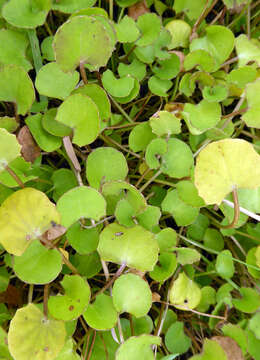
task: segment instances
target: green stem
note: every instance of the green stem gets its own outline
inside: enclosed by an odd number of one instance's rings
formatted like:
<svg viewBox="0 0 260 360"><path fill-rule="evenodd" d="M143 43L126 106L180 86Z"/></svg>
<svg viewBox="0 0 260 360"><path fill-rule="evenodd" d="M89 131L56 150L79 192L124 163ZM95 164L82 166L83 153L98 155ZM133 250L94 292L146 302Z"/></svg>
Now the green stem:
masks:
<svg viewBox="0 0 260 360"><path fill-rule="evenodd" d="M110 98L113 103L125 118L131 123L135 122L130 118L130 117L124 110L116 101L111 95Z"/></svg>

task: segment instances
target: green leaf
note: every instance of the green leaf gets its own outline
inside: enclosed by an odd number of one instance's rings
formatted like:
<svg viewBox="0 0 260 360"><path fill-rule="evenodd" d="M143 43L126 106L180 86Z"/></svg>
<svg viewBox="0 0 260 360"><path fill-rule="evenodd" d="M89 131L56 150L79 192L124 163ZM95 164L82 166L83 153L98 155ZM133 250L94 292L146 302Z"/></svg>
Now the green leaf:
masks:
<svg viewBox="0 0 260 360"><path fill-rule="evenodd" d="M68 339L63 348L59 354L57 358L54 359L56 360L80 360L80 358L78 354L73 350L73 341L72 339Z"/></svg>
<svg viewBox="0 0 260 360"><path fill-rule="evenodd" d="M53 184L54 188L52 196L56 203L57 201L64 193L78 185L76 178L74 174L71 170L62 168L53 172L52 177Z"/></svg>
<svg viewBox="0 0 260 360"><path fill-rule="evenodd" d="M171 36L171 42L168 46L168 50L169 48L171 50L176 48L181 47L185 48L188 47L190 34L191 34L191 28L189 24L182 20L172 20L166 24L165 29L166 29L170 32Z"/></svg>
<svg viewBox="0 0 260 360"><path fill-rule="evenodd" d="M125 158L122 153L115 149L110 147L100 147L95 150L88 156L86 166L86 173L87 179L91 187L98 189L106 182L113 180L124 180L127 175L128 171L128 166Z"/></svg>
<svg viewBox="0 0 260 360"><path fill-rule="evenodd" d="M159 136L175 134L179 134L181 131L181 126L180 119L179 119L173 114L168 111L160 111L156 113L150 118L149 123L152 129L152 132Z"/></svg>
<svg viewBox="0 0 260 360"><path fill-rule="evenodd" d="M210 305L214 305L216 302L216 292L214 288L209 286L204 286L201 290L201 300L197 308L198 311L201 312L207 312L210 306Z"/></svg>
<svg viewBox="0 0 260 360"><path fill-rule="evenodd" d="M150 169L158 169L160 166L160 162L159 160L163 154L164 155L167 151L167 143L165 139L159 138L155 138L157 139L154 139L148 144L145 155L145 159L146 163Z"/></svg>
<svg viewBox="0 0 260 360"><path fill-rule="evenodd" d="M166 153L162 155L162 162L161 169L163 173L168 175L174 178L181 178L190 175L191 168L193 165L193 158L192 153L188 145L182 141L176 138L170 138L168 141L168 149Z"/></svg>
<svg viewBox="0 0 260 360"><path fill-rule="evenodd" d="M137 26L134 20L130 17L126 15L123 18L119 23L115 25L115 28L117 36L118 41L122 43L129 42L133 42L137 40L140 34L140 31Z"/></svg>
<svg viewBox="0 0 260 360"><path fill-rule="evenodd" d="M203 99L200 103L196 104L185 103L184 108L182 112L183 117L192 134L197 135L202 133L209 129L215 127L217 123L221 120L221 106L216 102L208 102L207 100Z"/></svg>
<svg viewBox="0 0 260 360"><path fill-rule="evenodd" d="M30 109L35 98L34 88L31 80L26 72L22 67L15 65L5 65L0 70L0 101L6 101L15 103L17 107L17 114L25 115Z"/></svg>
<svg viewBox="0 0 260 360"><path fill-rule="evenodd" d="M79 80L79 73L75 71L72 73L65 73L61 70L56 62L50 62L42 67L36 76L35 85L39 93L46 96L63 100L68 97L77 84Z"/></svg>
<svg viewBox="0 0 260 360"><path fill-rule="evenodd" d="M10 360L14 359L12 358L8 349L7 340L7 334L1 326L0 328L0 342L1 360Z"/></svg>
<svg viewBox="0 0 260 360"><path fill-rule="evenodd" d="M172 53L169 59L162 60L158 60L158 62L159 66L153 66L152 70L156 76L162 80L170 80L176 77L180 71L180 61L179 57L176 54Z"/></svg>
<svg viewBox="0 0 260 360"><path fill-rule="evenodd" d="M254 333L257 339L260 339L260 313L257 313L253 315L253 316L249 321L249 326L250 330Z"/></svg>
<svg viewBox="0 0 260 360"><path fill-rule="evenodd" d="M99 330L105 330L112 329L116 324L118 319L118 315L116 310L113 304L112 298L110 296L103 294L98 295L93 303L89 304L86 310L83 315L84 318L90 327Z"/></svg>
<svg viewBox="0 0 260 360"><path fill-rule="evenodd" d="M148 271L152 270L158 259L158 244L154 237L154 234L137 225L133 227L129 228L114 223L107 226L101 233L98 247L98 251L103 261L109 261L120 264L126 263L126 265L141 271Z"/></svg>
<svg viewBox="0 0 260 360"><path fill-rule="evenodd" d="M219 359L224 360L228 360L227 356L224 350L223 349L216 341L210 340L206 338L204 342L203 351L204 352L200 355L196 355L191 357L189 360L217 360Z"/></svg>
<svg viewBox="0 0 260 360"><path fill-rule="evenodd" d="M44 24L46 18L49 11L51 7L51 0L33 0L35 1L29 0L10 0L3 6L2 11L2 15L7 22L16 27L21 28L35 28Z"/></svg>
<svg viewBox="0 0 260 360"><path fill-rule="evenodd" d="M252 288L241 287L240 289L240 293L242 297L242 298L237 299L233 299L232 302L234 306L236 309L245 313L253 313L259 309L260 305L260 296L258 292Z"/></svg>
<svg viewBox="0 0 260 360"><path fill-rule="evenodd" d="M234 266L232 257L232 253L228 250L223 250L222 252L218 254L216 262L216 269L219 275L224 279L229 279L233 277L235 269Z"/></svg>
<svg viewBox="0 0 260 360"><path fill-rule="evenodd" d="M116 79L112 71L108 69L102 75L102 82L104 87L112 96L119 97L125 97L129 95L132 90L134 86L134 78L130 76L129 75L122 78Z"/></svg>
<svg viewBox="0 0 260 360"><path fill-rule="evenodd" d="M20 179L24 184L29 181L34 179L37 177L34 175L29 175L31 168L30 163L26 162L22 157L18 157L10 163L9 164L10 169L14 171L14 172ZM15 179L11 176L7 170L4 170L0 172L0 183L8 187L15 188L17 188L17 183Z"/></svg>
<svg viewBox="0 0 260 360"><path fill-rule="evenodd" d="M205 231L209 225L209 222L208 217L200 213L196 219L193 224L189 226L187 232L187 236L195 240L200 241L202 240L205 232Z"/></svg>
<svg viewBox="0 0 260 360"><path fill-rule="evenodd" d="M183 12L188 16L190 20L194 20L198 18L201 14L207 2L207 0L197 0L196 3L192 0L175 0L173 8L177 14L181 12Z"/></svg>
<svg viewBox="0 0 260 360"><path fill-rule="evenodd" d="M260 81L259 79L254 82L247 85L245 89L246 97L248 105L248 109L249 108L245 114L243 114L242 119L246 124L247 126L252 127L260 128L259 116L258 115L260 110L260 106L258 97L257 95L260 89Z"/></svg>
<svg viewBox="0 0 260 360"><path fill-rule="evenodd" d="M83 255L75 254L71 259L72 264L76 267L80 274L88 279L93 277L97 274L99 273L102 268L102 265L100 261L100 258L97 252L93 252L93 253L87 255Z"/></svg>
<svg viewBox="0 0 260 360"><path fill-rule="evenodd" d="M236 341L241 349L244 355L247 353L247 349L248 345L247 342L247 338L246 334L239 325L235 325L230 323L226 324L221 329L224 335L229 337Z"/></svg>
<svg viewBox="0 0 260 360"><path fill-rule="evenodd" d="M257 266L259 266L260 265L260 256L259 247L252 247L248 252L246 258L246 263L250 265ZM248 271L255 279L259 279L260 278L260 266L259 269L259 270L253 269L255 268L248 267Z"/></svg>
<svg viewBox="0 0 260 360"><path fill-rule="evenodd" d="M56 137L61 137L68 136L71 134L72 130L71 128L55 120L57 113L57 109L55 108L51 108L45 112L41 119L41 123L44 130L48 132L50 134Z"/></svg>
<svg viewBox="0 0 260 360"><path fill-rule="evenodd" d="M3 65L14 64L23 67L27 73L32 67L31 63L26 58L26 49L29 43L27 38L24 34L17 31L6 29L1 29L0 34L0 64Z"/></svg>
<svg viewBox="0 0 260 360"><path fill-rule="evenodd" d="M144 211L145 212L143 212L136 216L136 218L139 224L146 229L152 231L156 225L158 225L161 215L160 208L155 206L148 205Z"/></svg>
<svg viewBox="0 0 260 360"><path fill-rule="evenodd" d="M39 237L51 227L52 221L59 225L60 221L60 217L53 203L51 203L45 194L32 188L25 188L14 193L7 198L0 207L0 242L9 253L20 256L31 243L31 242Z"/></svg>
<svg viewBox="0 0 260 360"><path fill-rule="evenodd" d="M227 76L227 81L232 84L234 84L239 87L243 89L246 85L248 83L255 81L257 77L257 70L252 66L246 66L246 65L236 69L232 70Z"/></svg>
<svg viewBox="0 0 260 360"><path fill-rule="evenodd" d="M200 49L192 51L185 57L183 65L185 70L188 71L195 67L203 71L210 72L214 71L215 67L215 61L213 57L207 51Z"/></svg>
<svg viewBox="0 0 260 360"><path fill-rule="evenodd" d="M248 37L244 34L240 34L235 40L235 46L238 58L238 66L241 67L248 64L250 62L256 62L257 65L260 66L260 51L258 43L256 39L252 40L254 41L248 39Z"/></svg>
<svg viewBox="0 0 260 360"><path fill-rule="evenodd" d="M198 286L195 282L188 278L184 272L182 272L175 281L170 291L170 303L174 305L177 309L184 310L194 309L200 303L201 295L201 291Z"/></svg>
<svg viewBox="0 0 260 360"><path fill-rule="evenodd" d="M51 315L55 318L60 320L69 321L78 318L85 310L89 302L90 298L90 288L88 284L81 276L77 275L65 275L63 279L60 283L63 288L65 292L65 295L50 296L48 300L48 309Z"/></svg>
<svg viewBox="0 0 260 360"><path fill-rule="evenodd" d="M129 75L129 76L134 77L138 80L141 81L143 80L146 74L146 65L135 58L132 62L131 64L125 64L121 62L118 67L118 72L121 78L122 78Z"/></svg>
<svg viewBox="0 0 260 360"><path fill-rule="evenodd" d="M42 117L43 117L41 113L37 113L39 114L32 115L27 117L25 121L26 125L29 127L30 131L39 147L43 150L47 152L51 152L60 148L62 144L62 141L60 137L54 136L50 134L46 131L45 130L42 125Z"/></svg>
<svg viewBox="0 0 260 360"><path fill-rule="evenodd" d="M175 271L177 267L177 260L175 254L173 254L169 252L162 252L160 249L160 253L158 261L153 270L149 274L150 277L154 280L160 283L162 283L171 277Z"/></svg>
<svg viewBox="0 0 260 360"><path fill-rule="evenodd" d="M192 264L196 262L199 262L201 257L200 253L196 250L191 248L176 248L175 250L177 253L177 260L181 265Z"/></svg>
<svg viewBox="0 0 260 360"><path fill-rule="evenodd" d="M228 89L227 87L220 84L219 85L211 86L205 86L202 91L203 97L206 101L214 103L216 102L220 102L224 100L228 97Z"/></svg>
<svg viewBox="0 0 260 360"><path fill-rule="evenodd" d="M184 181L179 181L176 185L176 190L177 188L179 198L187 204L192 206L195 207L201 207L205 205L205 204L202 198L198 195L198 191L194 184L191 181L187 180L182 180Z"/></svg>
<svg viewBox="0 0 260 360"><path fill-rule="evenodd" d="M115 97L115 100L120 103L122 104L126 104L130 102L139 95L140 85L137 79L135 77L134 79L134 85L128 96L122 97ZM127 77L130 77L130 75L127 75Z"/></svg>
<svg viewBox="0 0 260 360"><path fill-rule="evenodd" d="M0 128L0 172L4 170L7 165L19 156L20 156L21 147L16 138L16 136L11 134L5 129Z"/></svg>
<svg viewBox="0 0 260 360"><path fill-rule="evenodd" d="M178 195L178 194L177 190L173 190L168 192L162 203L162 210L171 214L176 222L178 226L186 226L192 224L196 219L199 213L199 208L191 206L182 201Z"/></svg>
<svg viewBox="0 0 260 360"><path fill-rule="evenodd" d="M10 324L8 335L8 346L11 354L15 359L24 360L28 360L33 354L35 360L39 360L43 359L48 360L52 360L56 358L63 347L65 343L66 332L64 322L50 319L46 319L42 312L38 308L35 304L30 303L30 304L20 309L18 309Z"/></svg>
<svg viewBox="0 0 260 360"><path fill-rule="evenodd" d="M13 269L17 277L20 278L23 282L31 284L46 284L51 282L58 276L61 271L62 267L62 258L60 253L55 249L48 249L42 245L39 241L33 241L21 256L14 256L14 262Z"/></svg>
<svg viewBox="0 0 260 360"><path fill-rule="evenodd" d="M205 232L203 237L203 241L205 246L216 251L222 251L224 247L224 240L222 235L219 230L212 228L207 228Z"/></svg>
<svg viewBox="0 0 260 360"><path fill-rule="evenodd" d="M150 309L152 304L152 294L148 283L139 276L134 274L126 274L120 276L114 283L112 292L113 302L116 310L120 313L128 312L138 318L146 315ZM142 294L142 296L139 295Z"/></svg>
<svg viewBox="0 0 260 360"><path fill-rule="evenodd" d="M18 128L18 124L15 119L15 117L3 116L5 117L0 117L0 128L6 129L9 133L13 133Z"/></svg>
<svg viewBox="0 0 260 360"><path fill-rule="evenodd" d="M75 249L77 253L82 254L88 254L93 252L97 249L99 238L99 233L97 229L97 228L86 229L78 222L74 224L68 229L68 230L66 234L69 244Z"/></svg>
<svg viewBox="0 0 260 360"><path fill-rule="evenodd" d="M147 146L150 142L152 140L156 137L152 132L152 130L150 126L149 127L149 122L144 122L142 123L137 125L131 130L128 141L129 141L129 146L131 150L136 152L143 151L145 150Z"/></svg>
<svg viewBox="0 0 260 360"><path fill-rule="evenodd" d="M161 341L160 337L144 334L138 337L131 337L120 346L116 353L116 355L115 360L125 360L127 357L127 360L136 360L138 357L147 360L153 360L154 358L154 354L151 347L153 344L160 345Z"/></svg>
<svg viewBox="0 0 260 360"><path fill-rule="evenodd" d="M162 80L156 76L151 76L148 81L148 86L150 91L154 94L162 97L166 97L167 96L167 92L172 86L172 82L169 80Z"/></svg>
<svg viewBox="0 0 260 360"><path fill-rule="evenodd" d="M165 228L160 231L160 232L156 234L156 239L158 243L160 250L160 252L172 250L176 245L177 243L177 234L175 230L171 228Z"/></svg>
<svg viewBox="0 0 260 360"><path fill-rule="evenodd" d="M6 268L2 267L0 269L0 293L6 291L7 288L9 283L10 275L8 272Z"/></svg>
<svg viewBox="0 0 260 360"><path fill-rule="evenodd" d="M226 27L218 25L213 25L206 27L206 36L193 40L190 45L190 51L199 50L204 50L208 52L214 59L216 63L215 72L220 66L229 56L234 48L235 40L234 36L231 30ZM225 39L225 41L222 40Z"/></svg>
<svg viewBox="0 0 260 360"><path fill-rule="evenodd" d="M96 190L90 187L84 186L80 186L70 190L60 197L57 203L57 209L61 216L61 224L66 227L68 227L75 223L78 219L85 218L93 219L97 221L102 217L106 215L106 204L105 200L101 194Z"/></svg>
<svg viewBox="0 0 260 360"><path fill-rule="evenodd" d="M51 62L54 61L55 61L55 56L54 51L52 45L54 37L53 36L49 36L44 38L41 44L41 48L42 58L47 60Z"/></svg>
<svg viewBox="0 0 260 360"><path fill-rule="evenodd" d="M84 146L93 142L97 137L99 133L100 127L100 118L98 108L91 98L85 95L79 94L70 95L59 107L55 121L56 120L72 128L74 131L72 142L80 146Z"/></svg>
<svg viewBox="0 0 260 360"><path fill-rule="evenodd" d="M160 32L161 27L161 23L160 19L156 14L152 13L146 13L138 17L137 21L137 25L140 30L141 34L141 35L140 39L136 42L136 45L140 47L144 47L153 44L158 37Z"/></svg>
<svg viewBox="0 0 260 360"><path fill-rule="evenodd" d="M57 63L64 72L73 71L80 63L91 67L92 70L97 70L102 66L106 65L114 49L115 42L114 38L111 38L105 28L101 21L96 18L88 16L76 16L64 23L58 30L55 35L53 44Z"/></svg>
<svg viewBox="0 0 260 360"><path fill-rule="evenodd" d="M171 353L178 354L182 354L186 352L187 352L191 345L191 341L189 337L185 334L184 330L184 326L183 322L178 321L173 324L170 327L167 331L165 337L165 343L167 348Z"/></svg>
<svg viewBox="0 0 260 360"><path fill-rule="evenodd" d="M52 9L60 11L64 13L73 13L82 9L84 9L93 6L96 2L96 0L54 0L52 5Z"/></svg>
<svg viewBox="0 0 260 360"><path fill-rule="evenodd" d="M259 176L260 174L260 158L254 149L252 145L244 140L238 139L224 139L210 144L201 151L197 159L197 163L195 169L195 184L198 189L199 194L204 200L206 204L220 204L227 194L231 192L235 188L255 188L260 186ZM242 160L246 157L247 161ZM242 153L244 157L240 157Z"/></svg>
<svg viewBox="0 0 260 360"><path fill-rule="evenodd" d="M86 95L92 99L96 105L97 105L101 121L101 128L103 129L107 124L108 120L111 116L111 105L108 97L104 89L99 86L100 85L94 84L85 84L84 86L80 86L80 87L73 91L73 94L77 94L79 93L85 95Z"/></svg>

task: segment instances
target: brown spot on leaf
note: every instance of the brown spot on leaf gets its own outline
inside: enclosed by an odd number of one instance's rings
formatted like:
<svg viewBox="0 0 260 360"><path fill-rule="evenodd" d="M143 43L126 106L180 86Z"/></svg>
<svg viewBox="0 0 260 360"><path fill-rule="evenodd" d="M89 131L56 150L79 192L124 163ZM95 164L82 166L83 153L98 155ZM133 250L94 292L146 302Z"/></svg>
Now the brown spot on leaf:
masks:
<svg viewBox="0 0 260 360"><path fill-rule="evenodd" d="M140 16L146 13L150 12L150 9L149 9L145 0L143 0L133 5L128 8L128 16L134 19L135 20L137 20L139 16Z"/></svg>
<svg viewBox="0 0 260 360"><path fill-rule="evenodd" d="M46 346L43 350L44 352L48 352L49 350L50 349Z"/></svg>
<svg viewBox="0 0 260 360"><path fill-rule="evenodd" d="M152 294L152 302L159 302L161 298L161 297L158 293L154 292Z"/></svg>
<svg viewBox="0 0 260 360"><path fill-rule="evenodd" d="M48 241L52 241L63 235L66 231L67 229L64 227L55 223L54 222L54 226L52 223L52 227L45 232L42 236L42 238L48 240Z"/></svg>
<svg viewBox="0 0 260 360"><path fill-rule="evenodd" d="M30 132L29 128L25 125L20 130L17 136L17 139L21 146L22 146L21 153L25 160L32 163L34 162L36 158L40 156L40 149L34 140Z"/></svg>
<svg viewBox="0 0 260 360"><path fill-rule="evenodd" d="M228 360L244 360L243 354L241 349L236 342L236 341L229 337L225 336L215 336L210 339L216 341L223 349L225 352L227 356Z"/></svg>
<svg viewBox="0 0 260 360"><path fill-rule="evenodd" d="M72 305L70 306L69 307L70 312L71 311L74 310L74 306Z"/></svg>

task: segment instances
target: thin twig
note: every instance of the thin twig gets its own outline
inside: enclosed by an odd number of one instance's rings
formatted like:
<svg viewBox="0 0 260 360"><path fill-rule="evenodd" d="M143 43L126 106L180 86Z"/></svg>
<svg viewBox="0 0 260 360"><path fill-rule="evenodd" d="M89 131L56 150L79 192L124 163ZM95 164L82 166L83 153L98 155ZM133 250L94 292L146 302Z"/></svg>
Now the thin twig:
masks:
<svg viewBox="0 0 260 360"><path fill-rule="evenodd" d="M141 187L139 191L142 192L160 175L161 175L162 172L160 168L145 184Z"/></svg>
<svg viewBox="0 0 260 360"><path fill-rule="evenodd" d="M86 70L83 62L80 62L79 68L80 70L81 77L83 81L84 84L87 84L88 82L86 72Z"/></svg>
<svg viewBox="0 0 260 360"><path fill-rule="evenodd" d="M239 207L240 212L241 212L250 217L258 221L259 223L260 221L260 216L240 206ZM226 199L225 199L222 201L230 207L234 208L234 203Z"/></svg>
<svg viewBox="0 0 260 360"><path fill-rule="evenodd" d="M237 189L235 189L237 188L233 189L232 193L234 204L234 215L233 219L231 223L227 225L221 225L221 228L226 229L231 229L235 227L239 219L240 212L239 205Z"/></svg>
<svg viewBox="0 0 260 360"><path fill-rule="evenodd" d="M90 348L88 354L87 358L86 360L90 360L94 345L96 337L96 330L94 330L93 336ZM86 359L82 359L84 360Z"/></svg>
<svg viewBox="0 0 260 360"><path fill-rule="evenodd" d="M64 138L63 136L63 143L66 153L69 158L71 162L73 167L72 168L74 172L78 182L79 186L83 186L83 182L80 174L81 172L81 167L78 160L73 147L71 140L69 136L65 136Z"/></svg>
<svg viewBox="0 0 260 360"><path fill-rule="evenodd" d="M100 138L105 142L109 142L115 145L122 150L129 153L134 156L138 158L139 159L143 158L138 154L129 150L122 145L117 142L114 140L104 135L99 135Z"/></svg>
<svg viewBox="0 0 260 360"><path fill-rule="evenodd" d="M23 183L17 174L7 165L6 164L5 169L12 177L21 188L25 188L25 187Z"/></svg>

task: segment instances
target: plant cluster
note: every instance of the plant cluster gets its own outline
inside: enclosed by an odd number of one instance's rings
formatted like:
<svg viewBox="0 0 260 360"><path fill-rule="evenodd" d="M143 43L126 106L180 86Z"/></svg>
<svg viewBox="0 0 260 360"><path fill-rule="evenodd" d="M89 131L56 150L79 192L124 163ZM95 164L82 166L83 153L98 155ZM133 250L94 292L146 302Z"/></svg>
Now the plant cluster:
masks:
<svg viewBox="0 0 260 360"><path fill-rule="evenodd" d="M260 223L260 100L260 84L259 1L240 0L0 0L0 317L0 360L7 360L147 360L158 359L223 360L260 359Z"/></svg>

